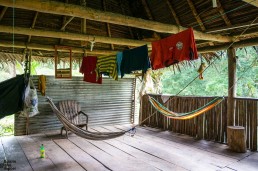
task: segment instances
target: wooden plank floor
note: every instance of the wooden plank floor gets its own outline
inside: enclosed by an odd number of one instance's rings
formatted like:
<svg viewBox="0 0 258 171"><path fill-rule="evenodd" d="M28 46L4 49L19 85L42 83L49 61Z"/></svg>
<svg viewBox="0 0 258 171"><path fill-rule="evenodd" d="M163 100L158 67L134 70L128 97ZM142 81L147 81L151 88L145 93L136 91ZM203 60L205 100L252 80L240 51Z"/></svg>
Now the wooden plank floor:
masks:
<svg viewBox="0 0 258 171"><path fill-rule="evenodd" d="M73 134L69 134L69 139L66 139L56 131L43 134L35 134L27 136L0 137L0 170L23 170L28 171L33 170L37 171L44 170L52 171L61 170L71 170L75 171L86 170L107 171L105 170L124 171L150 171L155 170L174 171L172 170L181 171L189 170L204 171L258 171L258 152L237 153L231 152L225 144L221 144L210 141L200 140L196 140L190 136L176 134L168 131L163 131L159 129L144 127L137 127L137 132L133 137L126 135L113 139L101 141L94 141L81 138ZM118 125L114 126L92 127L91 131L101 132L127 130L131 125ZM39 158L39 148L41 144L44 144L46 152L46 159Z"/></svg>

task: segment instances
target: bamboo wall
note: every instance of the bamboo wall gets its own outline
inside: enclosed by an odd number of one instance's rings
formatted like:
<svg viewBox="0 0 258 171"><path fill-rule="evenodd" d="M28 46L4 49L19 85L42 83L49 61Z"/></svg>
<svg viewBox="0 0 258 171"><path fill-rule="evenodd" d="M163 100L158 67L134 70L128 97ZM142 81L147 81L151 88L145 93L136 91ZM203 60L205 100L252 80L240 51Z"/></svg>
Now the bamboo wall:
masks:
<svg viewBox="0 0 258 171"><path fill-rule="evenodd" d="M165 130L169 130L177 133L186 134L194 137L198 139L212 140L218 142L222 143L226 143L227 117L226 115L227 111L227 97L218 105L209 111L203 114L192 119L186 120L178 120L168 119L158 112L154 115L152 117L148 118L150 115L157 111L151 104L148 100L148 95L144 95L142 98L141 110L140 119L140 123L143 121L142 125L161 128ZM246 127L247 142L247 148L253 150L257 150L257 126L258 104L258 99L239 98L235 98L236 104L235 125L242 126ZM172 111L182 113L192 111L206 104L215 97L171 97L167 104L163 105ZM163 104L160 95L150 95ZM149 119L144 121L147 118Z"/></svg>

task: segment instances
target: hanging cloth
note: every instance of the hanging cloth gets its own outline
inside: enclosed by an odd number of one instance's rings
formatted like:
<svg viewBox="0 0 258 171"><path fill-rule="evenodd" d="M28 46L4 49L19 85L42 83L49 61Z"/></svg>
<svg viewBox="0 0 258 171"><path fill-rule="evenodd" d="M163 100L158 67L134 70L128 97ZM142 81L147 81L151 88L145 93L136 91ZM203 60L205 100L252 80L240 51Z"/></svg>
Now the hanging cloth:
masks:
<svg viewBox="0 0 258 171"><path fill-rule="evenodd" d="M125 74L129 74L133 71L140 70L142 70L143 73L146 73L147 69L150 68L150 64L148 54L148 50L147 45L145 45L143 46L137 47L133 49L125 50L123 52L123 56L120 69L121 71L121 79L124 75Z"/></svg>
<svg viewBox="0 0 258 171"><path fill-rule="evenodd" d="M116 56L100 56L102 57L98 57L97 62L96 69L97 77L100 75L97 73L104 73L111 77L115 80L118 80L118 78L117 65Z"/></svg>
<svg viewBox="0 0 258 171"><path fill-rule="evenodd" d="M88 57L83 57L83 60L80 68L80 72L84 74L84 79L82 79L86 82L102 84L102 77L100 74L98 78L97 79L96 67L97 61L97 57L95 56L86 56Z"/></svg>
<svg viewBox="0 0 258 171"><path fill-rule="evenodd" d="M26 86L24 75L17 75L16 77L12 78L0 83L0 119L6 116L17 113L23 109L23 101L24 93Z"/></svg>
<svg viewBox="0 0 258 171"><path fill-rule="evenodd" d="M45 96L46 86L46 76L42 75L40 75L39 78L38 84L38 88L42 96Z"/></svg>
<svg viewBox="0 0 258 171"><path fill-rule="evenodd" d="M197 50L194 38L193 30L194 29L190 28L181 32L160 40L152 42L152 53L150 58L151 62L152 69L154 70L162 68L167 67L174 64L184 60L193 60L198 59Z"/></svg>
<svg viewBox="0 0 258 171"><path fill-rule="evenodd" d="M123 52L118 52L116 56L117 56L117 65L118 75L121 75L121 70L120 69L122 61L123 56Z"/></svg>

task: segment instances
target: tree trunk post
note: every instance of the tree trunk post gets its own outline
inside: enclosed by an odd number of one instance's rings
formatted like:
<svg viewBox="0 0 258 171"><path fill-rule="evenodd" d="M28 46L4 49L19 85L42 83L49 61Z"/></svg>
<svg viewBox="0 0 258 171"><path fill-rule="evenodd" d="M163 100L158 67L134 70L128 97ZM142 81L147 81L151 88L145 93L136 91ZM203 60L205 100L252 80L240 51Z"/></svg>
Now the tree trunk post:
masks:
<svg viewBox="0 0 258 171"><path fill-rule="evenodd" d="M235 102L234 98L236 95L236 84L235 86L236 78L236 61L235 50L234 48L230 48L227 50L228 58L228 95L227 112L227 126L234 126L235 124L234 120L235 110Z"/></svg>

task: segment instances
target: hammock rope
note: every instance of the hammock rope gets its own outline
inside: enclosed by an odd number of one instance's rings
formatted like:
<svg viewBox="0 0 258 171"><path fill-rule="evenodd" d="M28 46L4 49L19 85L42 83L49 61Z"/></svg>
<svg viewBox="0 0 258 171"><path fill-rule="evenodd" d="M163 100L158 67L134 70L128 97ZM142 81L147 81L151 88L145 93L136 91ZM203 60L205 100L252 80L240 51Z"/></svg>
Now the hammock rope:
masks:
<svg viewBox="0 0 258 171"><path fill-rule="evenodd" d="M224 97L218 97L214 99L205 105L197 109L187 113L178 113L171 111L156 100L152 97L148 96L150 102L155 109L165 116L169 118L181 120L190 119L197 116L202 114L208 111L224 100Z"/></svg>
<svg viewBox="0 0 258 171"><path fill-rule="evenodd" d="M92 132L87 130L81 129L83 128L78 127L69 121L62 112L60 112L53 102L49 97L46 97L47 101L52 109L54 113L55 113L59 120L64 126L65 128L78 136L79 136L86 139L95 140L104 140L118 137L124 135L125 133L129 133L132 137L135 133L135 129L134 127L126 131L114 132Z"/></svg>

